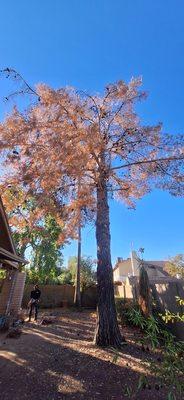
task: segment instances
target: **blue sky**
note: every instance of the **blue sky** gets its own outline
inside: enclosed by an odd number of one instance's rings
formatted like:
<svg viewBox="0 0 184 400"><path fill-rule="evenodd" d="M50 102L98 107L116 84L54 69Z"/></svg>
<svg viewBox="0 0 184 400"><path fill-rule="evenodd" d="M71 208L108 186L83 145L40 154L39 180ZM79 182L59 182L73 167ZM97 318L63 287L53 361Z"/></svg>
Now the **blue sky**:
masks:
<svg viewBox="0 0 184 400"><path fill-rule="evenodd" d="M66 85L71 85L94 92L103 90L103 86L108 83L120 79L128 80L133 76L143 75L144 88L149 92L149 99L138 108L145 123L156 123L162 121L167 132L183 132L184 128L183 110L184 98L184 29L183 25L184 15L184 0L150 0L44 0L27 2L22 0L1 1L0 46L0 68L7 67L13 67L17 70L32 84L43 82L55 87ZM184 200L175 198L166 193L155 191L138 202L136 211L127 210L123 204L111 202L111 218L112 258L114 263L117 256L128 257L132 241L135 248L145 247L145 257L151 259L161 259L174 254L184 252L184 236L183 232L184 220ZM96 249L94 231L93 227L87 227L83 233L83 253L95 258ZM7 81L0 79L0 118L10 108L1 99L8 89ZM65 261L69 255L74 255L76 250L76 243L64 249Z"/></svg>

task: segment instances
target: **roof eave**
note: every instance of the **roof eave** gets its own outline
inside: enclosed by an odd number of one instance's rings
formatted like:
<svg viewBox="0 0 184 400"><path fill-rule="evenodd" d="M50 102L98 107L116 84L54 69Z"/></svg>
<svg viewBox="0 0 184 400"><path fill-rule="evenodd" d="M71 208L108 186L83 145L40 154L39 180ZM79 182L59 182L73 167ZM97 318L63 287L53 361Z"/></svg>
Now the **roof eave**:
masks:
<svg viewBox="0 0 184 400"><path fill-rule="evenodd" d="M0 256L2 259L6 259L11 261L16 262L20 264L27 264L28 262L28 261L21 257L6 250L1 247L0 248Z"/></svg>

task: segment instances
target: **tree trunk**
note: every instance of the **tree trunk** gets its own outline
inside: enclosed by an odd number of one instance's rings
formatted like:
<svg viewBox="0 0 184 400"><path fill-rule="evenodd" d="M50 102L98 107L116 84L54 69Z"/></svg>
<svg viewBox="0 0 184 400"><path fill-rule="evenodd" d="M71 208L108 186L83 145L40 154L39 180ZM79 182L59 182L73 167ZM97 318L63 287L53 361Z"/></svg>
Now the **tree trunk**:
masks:
<svg viewBox="0 0 184 400"><path fill-rule="evenodd" d="M76 279L75 288L74 299L74 303L76 307L81 307L81 298L80 283L80 279L81 261L81 226L79 221L78 232L78 245L77 262Z"/></svg>
<svg viewBox="0 0 184 400"><path fill-rule="evenodd" d="M114 295L113 273L112 269L110 247L110 235L109 212L107 193L106 178L102 176L97 188L97 210L96 229L97 251L97 257L98 261L97 268L98 297L97 316L97 323L94 341L96 345L107 347L107 346L120 347L123 340L118 326Z"/></svg>

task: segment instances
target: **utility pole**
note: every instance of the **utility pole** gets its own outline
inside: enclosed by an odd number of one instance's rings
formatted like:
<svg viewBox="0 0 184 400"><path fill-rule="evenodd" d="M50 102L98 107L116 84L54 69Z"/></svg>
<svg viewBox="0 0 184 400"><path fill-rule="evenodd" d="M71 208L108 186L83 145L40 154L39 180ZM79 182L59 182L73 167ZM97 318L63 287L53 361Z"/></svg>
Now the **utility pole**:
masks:
<svg viewBox="0 0 184 400"><path fill-rule="evenodd" d="M80 285L80 281L81 263L81 225L79 221L78 230L78 238L77 255L77 261L76 278L75 287L74 302L75 306L80 307L81 307L81 298Z"/></svg>
<svg viewBox="0 0 184 400"><path fill-rule="evenodd" d="M132 276L135 276L134 259L133 256L133 242L131 242L131 262L132 272Z"/></svg>
<svg viewBox="0 0 184 400"><path fill-rule="evenodd" d="M77 264L76 273L75 288L74 299L74 303L76 307L81 307L81 297L80 284L81 266L81 206L79 209L78 228L78 236L77 255ZM81 182L79 177L78 184L78 198L79 200L80 192Z"/></svg>

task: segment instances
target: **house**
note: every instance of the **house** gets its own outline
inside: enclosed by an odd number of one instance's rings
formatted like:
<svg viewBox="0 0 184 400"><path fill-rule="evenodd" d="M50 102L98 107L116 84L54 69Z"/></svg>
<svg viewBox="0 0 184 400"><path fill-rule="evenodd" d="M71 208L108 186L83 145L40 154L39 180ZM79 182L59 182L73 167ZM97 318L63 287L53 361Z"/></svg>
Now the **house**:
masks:
<svg viewBox="0 0 184 400"><path fill-rule="evenodd" d="M11 313L15 314L19 311L21 304L23 293L25 281L26 274L24 272L20 272L21 265L27 262L21 257L17 255L11 232L7 217L3 203L0 197L0 269L5 271L5 278L1 280L0 295L0 315L7 315Z"/></svg>
<svg viewBox="0 0 184 400"><path fill-rule="evenodd" d="M134 276L139 276L139 270L142 263L141 259L138 256L135 251L132 251L129 258L125 259L118 257L117 261L113 269L113 275L115 284L116 283L121 283L126 282L127 278ZM150 261L143 261L143 263L147 271L149 279L163 278L162 277L168 276L168 272L164 271L165 261L152 260Z"/></svg>
<svg viewBox="0 0 184 400"><path fill-rule="evenodd" d="M165 310L169 310L173 314L182 313L182 307L176 301L176 297L184 298L184 280L169 275L164 269L165 265L165 261L154 260L146 261L142 261L138 256L135 251L132 251L128 259L118 258L113 270L114 282L115 283L114 288L115 296L130 301L139 301L139 274L140 266L144 265L144 267L148 274L150 290L152 298L154 301L154 306L157 310L157 312L165 314ZM184 324L180 322L175 322L168 325L175 336L184 341Z"/></svg>

